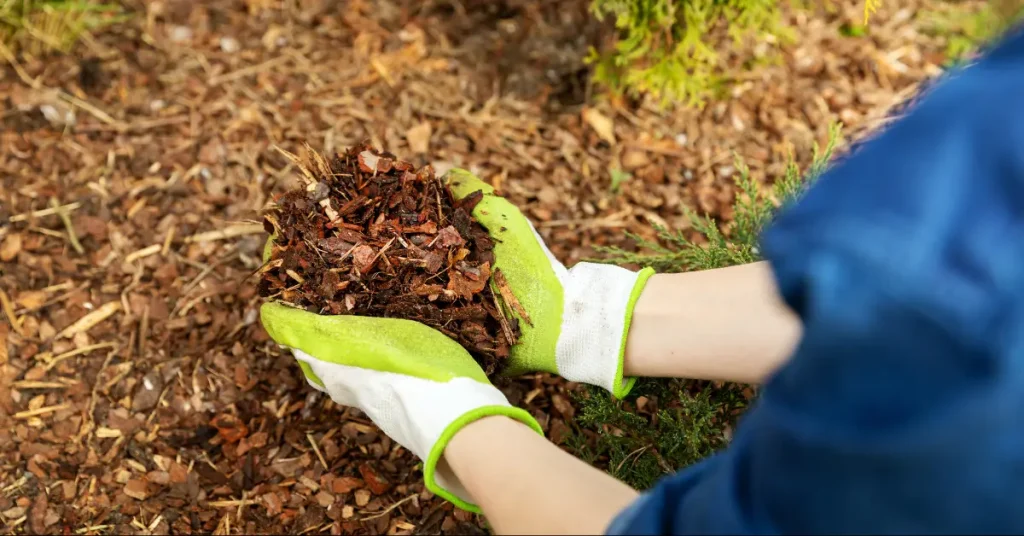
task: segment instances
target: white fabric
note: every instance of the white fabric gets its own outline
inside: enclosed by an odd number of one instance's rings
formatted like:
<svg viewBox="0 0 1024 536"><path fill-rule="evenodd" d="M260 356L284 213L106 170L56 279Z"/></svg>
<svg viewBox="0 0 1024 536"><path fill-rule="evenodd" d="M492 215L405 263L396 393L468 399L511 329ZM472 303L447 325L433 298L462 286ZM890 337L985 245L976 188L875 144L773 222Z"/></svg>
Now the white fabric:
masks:
<svg viewBox="0 0 1024 536"><path fill-rule="evenodd" d="M425 461L444 430L458 418L475 409L488 406L510 406L505 396L494 386L461 377L443 383L411 376L325 362L314 358L300 350L292 349L296 358L308 364L313 372L324 384L323 388L309 380L310 385L326 393L338 404L359 407L387 435ZM434 474L437 484L467 502L473 502L459 481L439 463Z"/></svg>
<svg viewBox="0 0 1024 536"><path fill-rule="evenodd" d="M638 273L616 266L590 263L579 263L569 270L567 279L563 282L564 294L564 306L561 331L556 348L556 362L560 374L567 380L600 386L614 393L617 372L620 364L620 350L624 336L627 309L630 296L638 278Z"/></svg>
<svg viewBox="0 0 1024 536"><path fill-rule="evenodd" d="M552 254L531 223L531 228L553 268L563 288L563 309L561 329L556 348L556 364L560 375L567 380L599 386L611 392L615 392L615 382L620 361L620 349L623 341L628 303L639 274L617 266L592 263L580 263L567 270Z"/></svg>

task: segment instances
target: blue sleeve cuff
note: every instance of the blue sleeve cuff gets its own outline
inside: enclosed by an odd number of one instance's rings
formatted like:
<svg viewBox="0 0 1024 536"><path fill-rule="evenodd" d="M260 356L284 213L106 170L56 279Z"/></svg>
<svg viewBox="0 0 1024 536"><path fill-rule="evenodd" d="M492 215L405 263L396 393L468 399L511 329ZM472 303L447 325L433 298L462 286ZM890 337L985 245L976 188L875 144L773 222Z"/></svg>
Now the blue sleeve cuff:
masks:
<svg viewBox="0 0 1024 536"><path fill-rule="evenodd" d="M650 495L645 493L639 496L635 501L628 506L615 517L607 529L606 534L611 535L622 535L630 533L629 529L635 525L635 521L639 514L645 510L644 506L649 501Z"/></svg>

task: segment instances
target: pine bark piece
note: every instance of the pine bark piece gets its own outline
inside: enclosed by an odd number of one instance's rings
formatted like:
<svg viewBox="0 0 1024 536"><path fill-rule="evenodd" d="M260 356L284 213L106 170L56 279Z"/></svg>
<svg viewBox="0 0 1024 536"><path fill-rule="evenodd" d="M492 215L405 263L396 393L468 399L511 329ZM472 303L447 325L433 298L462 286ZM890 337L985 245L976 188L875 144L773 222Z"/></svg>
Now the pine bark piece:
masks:
<svg viewBox="0 0 1024 536"><path fill-rule="evenodd" d="M512 292L508 282L503 273L499 269L495 269L492 276L501 296L517 315L519 315L529 326L533 327L533 322L525 309Z"/></svg>
<svg viewBox="0 0 1024 536"><path fill-rule="evenodd" d="M505 316L505 306L529 323L529 318L504 281L494 270L494 241L470 213L482 195L471 195L458 201L429 166L418 169L389 153L377 151L365 143L329 159L310 151L305 160L286 152L286 156L298 165L302 186L281 196L265 215L264 228L275 235L268 260L257 272L259 294L320 314L402 318L424 323L462 344L491 377L500 372L520 334L517 319Z"/></svg>

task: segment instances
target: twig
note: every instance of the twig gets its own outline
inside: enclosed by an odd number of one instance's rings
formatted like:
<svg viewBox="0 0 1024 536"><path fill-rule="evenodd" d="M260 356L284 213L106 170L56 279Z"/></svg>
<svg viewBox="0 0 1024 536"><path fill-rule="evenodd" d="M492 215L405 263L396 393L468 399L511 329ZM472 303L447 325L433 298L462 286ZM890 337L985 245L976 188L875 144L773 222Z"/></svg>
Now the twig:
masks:
<svg viewBox="0 0 1024 536"><path fill-rule="evenodd" d="M126 125L112 117L104 111L89 103L62 90L57 90L58 96L63 99L76 106L81 108L103 122L108 124L120 131L126 130Z"/></svg>
<svg viewBox="0 0 1024 536"><path fill-rule="evenodd" d="M676 157L684 157L687 155L686 151L679 149L675 149L665 148L637 143L627 143L626 147L652 153Z"/></svg>
<svg viewBox="0 0 1024 536"><path fill-rule="evenodd" d="M372 267L376 262L391 246L395 240L395 238L390 239L377 253L369 263L369 267Z"/></svg>
<svg viewBox="0 0 1024 536"><path fill-rule="evenodd" d="M81 255L86 254L84 249L79 241L69 214L68 212L62 209L60 204L55 197L50 199L50 204L62 221L67 231L69 241L74 249Z"/></svg>
<svg viewBox="0 0 1024 536"><path fill-rule="evenodd" d="M617 466L615 471L617 474L622 467L629 459L635 455L638 457L648 448L651 446L649 445L645 445L628 454L627 456L623 458Z"/></svg>
<svg viewBox="0 0 1024 536"><path fill-rule="evenodd" d="M142 358L145 357L145 349L149 334L149 323L150 307L147 303L143 310L138 329L137 354L138 358Z"/></svg>
<svg viewBox="0 0 1024 536"><path fill-rule="evenodd" d="M265 62L236 70L222 75L212 77L206 82L210 86L214 86L253 74L255 74L283 62L289 58L289 56L279 56Z"/></svg>
<svg viewBox="0 0 1024 536"><path fill-rule="evenodd" d="M618 221L611 221L607 218L585 218L581 219L573 219L553 220L538 222L537 228L549 228L579 225L583 228L618 228L627 227L627 223Z"/></svg>
<svg viewBox="0 0 1024 536"><path fill-rule="evenodd" d="M311 445L319 460L325 470L329 470L329 468L324 457L313 438L311 433L307 432L306 435L307 439Z"/></svg>
<svg viewBox="0 0 1024 536"><path fill-rule="evenodd" d="M199 243L219 240L241 236L264 233L262 224L253 223L249 224L240 224L227 227L223 229L195 234L185 238L185 243Z"/></svg>
<svg viewBox="0 0 1024 536"><path fill-rule="evenodd" d="M159 253L162 248L162 244L155 244L150 246L149 246L133 252L129 254L124 258L124 262L129 264L137 260Z"/></svg>
<svg viewBox="0 0 1024 536"><path fill-rule="evenodd" d="M57 405L39 408L34 410L27 410L13 414L15 419L25 419L58 411L70 407L71 405L67 403Z"/></svg>
<svg viewBox="0 0 1024 536"><path fill-rule="evenodd" d="M56 337L56 339L73 337L79 333L84 333L99 323L103 321L121 309L123 305L118 301L111 301L84 316L77 321L60 332Z"/></svg>
<svg viewBox="0 0 1024 536"><path fill-rule="evenodd" d="M43 209L15 215L11 217L7 220L11 223L26 221L31 218L36 218L58 214L62 211L66 214L81 207L81 202L74 202L62 206Z"/></svg>
<svg viewBox="0 0 1024 536"><path fill-rule="evenodd" d="M0 288L0 304L12 327L19 336L24 336L20 321L15 314L12 303L6 293Z"/></svg>
<svg viewBox="0 0 1024 536"><path fill-rule="evenodd" d="M75 534L86 534L95 531L105 530L114 527L114 525L106 524L99 525L94 525L77 529L76 528Z"/></svg>
<svg viewBox="0 0 1024 536"><path fill-rule="evenodd" d="M44 368L44 371L48 371L55 367L60 362L75 356L88 353L103 348L112 348L116 346L116 343L112 342L105 342L87 346L66 352L50 359Z"/></svg>
<svg viewBox="0 0 1024 536"><path fill-rule="evenodd" d="M515 337L507 318L502 305L499 300L500 291L498 292L492 292L492 296L499 318L499 322L501 326L503 334L510 345L515 345ZM491 283L497 287L496 283Z"/></svg>
<svg viewBox="0 0 1024 536"><path fill-rule="evenodd" d="M188 114L178 116L159 118L134 122L126 125L85 125L75 128L75 132L105 132L109 131L124 132L136 132L143 131L164 126L169 126L188 122L190 118Z"/></svg>
<svg viewBox="0 0 1024 536"><path fill-rule="evenodd" d="M379 518L384 516L403 504L417 497L417 494L412 494L398 501L390 506L384 510L374 515L361 518L360 521L367 521Z"/></svg>
<svg viewBox="0 0 1024 536"><path fill-rule="evenodd" d="M75 384L74 383L68 384L57 382L50 382L26 380L20 380L22 381L17 381L11 384L12 387L20 389L63 389Z"/></svg>
<svg viewBox="0 0 1024 536"><path fill-rule="evenodd" d="M9 497L13 495L13 492L17 491L28 482L27 477L23 475L18 479L9 485L3 488L0 492L1 493Z"/></svg>
<svg viewBox="0 0 1024 536"><path fill-rule="evenodd" d="M165 257L168 255L171 244L176 232L176 227L170 227L166 235L161 251L161 255Z"/></svg>
<svg viewBox="0 0 1024 536"><path fill-rule="evenodd" d="M33 78L24 71L11 51L4 45L0 42L0 53L13 67L16 73L22 81L34 89L41 91L52 91L60 98L84 110L98 119L103 122L114 126L119 130L125 130L125 125L97 107L77 97L62 90L49 88L43 85L37 78Z"/></svg>
<svg viewBox="0 0 1024 536"><path fill-rule="evenodd" d="M43 303L37 307L27 308L23 308L16 311L18 313L23 314L35 311L40 310L54 304L65 300L75 293L89 286L89 282L88 281L69 291ZM45 293L70 287L73 283L69 282L60 285L56 285L42 289Z"/></svg>
<svg viewBox="0 0 1024 536"><path fill-rule="evenodd" d="M206 502L207 506L216 508L227 507L234 507L254 505L259 504L259 501L255 499L244 499L242 500L223 500Z"/></svg>
<svg viewBox="0 0 1024 536"><path fill-rule="evenodd" d="M239 246L235 245L229 248L228 252L215 262L205 266L195 278L187 285L183 289L181 293L183 296L189 294L193 289L197 287L202 280L213 272L216 268L229 261L233 258Z"/></svg>

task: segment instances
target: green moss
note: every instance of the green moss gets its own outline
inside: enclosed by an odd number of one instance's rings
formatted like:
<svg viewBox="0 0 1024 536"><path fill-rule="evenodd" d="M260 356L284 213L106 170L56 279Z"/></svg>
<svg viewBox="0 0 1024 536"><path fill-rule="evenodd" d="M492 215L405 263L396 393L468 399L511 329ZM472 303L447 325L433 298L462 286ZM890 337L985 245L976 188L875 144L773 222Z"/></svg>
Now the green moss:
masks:
<svg viewBox="0 0 1024 536"><path fill-rule="evenodd" d="M646 489L662 476L694 463L723 447L729 441L729 431L755 391L750 386L675 379L645 379L640 380L627 400L613 400L603 389L591 388L577 396L578 412L574 432L566 445L583 460L603 468L637 489ZM840 134L840 125L831 128L829 144L822 150L815 149L813 163L802 173L793 162L768 192L763 192L751 178L746 167L739 163L738 192L734 205L735 219L724 230L711 218L690 214L692 226L707 240L699 245L680 232L659 228L657 240L647 240L634 236L640 251L632 252L617 248L605 248L601 262L650 266L661 272L679 272L709 269L753 262L759 259L757 241L762 229L770 222L778 207L798 197L808 183L824 171ZM644 407L637 411L641 399Z"/></svg>

